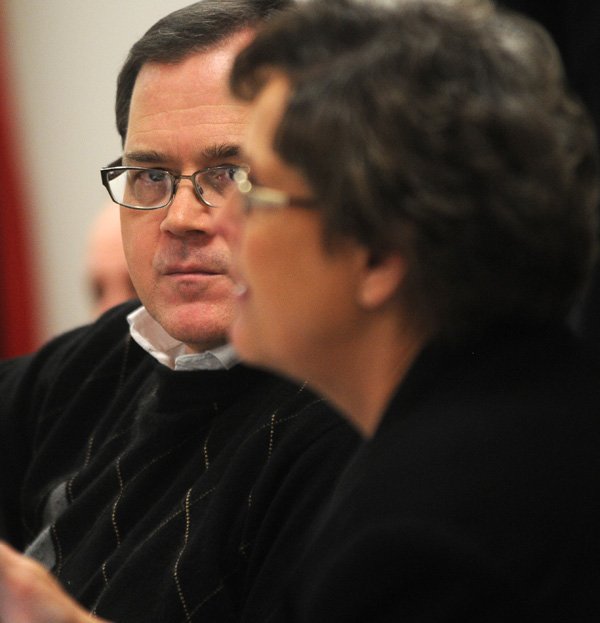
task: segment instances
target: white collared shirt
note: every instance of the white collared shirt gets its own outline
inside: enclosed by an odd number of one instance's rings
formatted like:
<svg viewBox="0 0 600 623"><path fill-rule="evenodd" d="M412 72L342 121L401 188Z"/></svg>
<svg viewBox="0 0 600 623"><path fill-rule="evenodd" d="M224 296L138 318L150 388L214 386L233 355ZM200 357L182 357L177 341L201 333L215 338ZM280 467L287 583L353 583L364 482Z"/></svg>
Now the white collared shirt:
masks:
<svg viewBox="0 0 600 623"><path fill-rule="evenodd" d="M206 370L229 369L238 363L239 359L233 347L229 344L199 353L187 353L185 344L170 336L157 321L152 318L143 305L126 316L129 324L131 337L147 352L162 364L176 370Z"/></svg>

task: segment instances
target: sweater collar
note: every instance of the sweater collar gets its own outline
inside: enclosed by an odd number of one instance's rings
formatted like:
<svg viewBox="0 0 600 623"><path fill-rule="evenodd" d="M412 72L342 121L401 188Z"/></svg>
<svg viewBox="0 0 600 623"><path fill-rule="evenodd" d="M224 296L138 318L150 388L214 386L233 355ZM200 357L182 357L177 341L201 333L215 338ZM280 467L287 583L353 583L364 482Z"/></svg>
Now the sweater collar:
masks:
<svg viewBox="0 0 600 623"><path fill-rule="evenodd" d="M238 363L239 359L232 346L228 344L200 353L192 353L186 352L185 345L168 334L158 322L152 318L144 306L141 306L127 316L132 339L143 349L163 365L176 370L208 370L229 369Z"/></svg>

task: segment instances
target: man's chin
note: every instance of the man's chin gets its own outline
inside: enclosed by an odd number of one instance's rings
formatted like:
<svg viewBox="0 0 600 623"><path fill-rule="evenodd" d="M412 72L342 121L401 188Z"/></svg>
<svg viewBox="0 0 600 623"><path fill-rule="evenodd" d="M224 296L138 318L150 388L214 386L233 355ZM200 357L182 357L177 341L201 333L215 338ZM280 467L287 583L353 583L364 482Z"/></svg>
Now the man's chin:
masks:
<svg viewBox="0 0 600 623"><path fill-rule="evenodd" d="M229 310L220 310L204 303L183 303L171 309L161 311L155 318L167 333L173 338L186 344L192 352L199 352L227 343L227 331L232 319Z"/></svg>
<svg viewBox="0 0 600 623"><path fill-rule="evenodd" d="M162 278L161 285L165 300L169 301L169 304L174 305L178 303L202 303L211 299L218 300L232 296L232 284L230 280L227 276L219 274L182 273L180 274L167 275Z"/></svg>

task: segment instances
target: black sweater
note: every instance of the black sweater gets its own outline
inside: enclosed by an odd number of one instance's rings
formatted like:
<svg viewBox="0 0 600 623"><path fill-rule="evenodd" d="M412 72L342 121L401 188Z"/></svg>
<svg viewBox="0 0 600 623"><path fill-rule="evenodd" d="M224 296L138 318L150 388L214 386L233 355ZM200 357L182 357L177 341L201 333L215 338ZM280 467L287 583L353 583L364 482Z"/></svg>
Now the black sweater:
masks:
<svg viewBox="0 0 600 623"><path fill-rule="evenodd" d="M46 563L74 597L98 615L120 623L188 621L263 621L268 615L282 579L303 548L303 538L317 510L358 441L356 435L314 395L274 376L239 365L228 371L175 372L159 364L130 339L125 316L132 308L128 305L110 312L92 326L73 331L54 340L37 354L0 363L0 482L2 498L0 525L9 541Z"/></svg>
<svg viewBox="0 0 600 623"><path fill-rule="evenodd" d="M374 436L360 451L343 476L322 532L301 566L288 593L288 611L284 622L319 623L575 623L600 621L600 366L560 327L533 327L508 325L453 346L435 344L422 353L399 388Z"/></svg>

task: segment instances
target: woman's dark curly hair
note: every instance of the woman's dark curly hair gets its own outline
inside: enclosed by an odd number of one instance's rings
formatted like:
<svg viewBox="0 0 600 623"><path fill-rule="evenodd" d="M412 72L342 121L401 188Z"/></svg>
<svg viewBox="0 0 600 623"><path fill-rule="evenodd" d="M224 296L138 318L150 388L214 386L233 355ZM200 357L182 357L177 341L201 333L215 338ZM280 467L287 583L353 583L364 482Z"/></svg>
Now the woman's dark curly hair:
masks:
<svg viewBox="0 0 600 623"><path fill-rule="evenodd" d="M328 239L349 235L369 247L375 256L399 250L409 261L408 278L401 295L415 317L431 330L450 335L506 318L551 321L565 317L590 269L595 248L598 189L598 162L594 129L587 113L568 89L558 53L549 35L536 23L484 1L409 0L376 4L346 0L315 0L285 13L269 24L238 58L231 79L232 89L241 99L254 99L272 69L288 76L292 91L273 146L283 160L299 169L321 200Z"/></svg>

